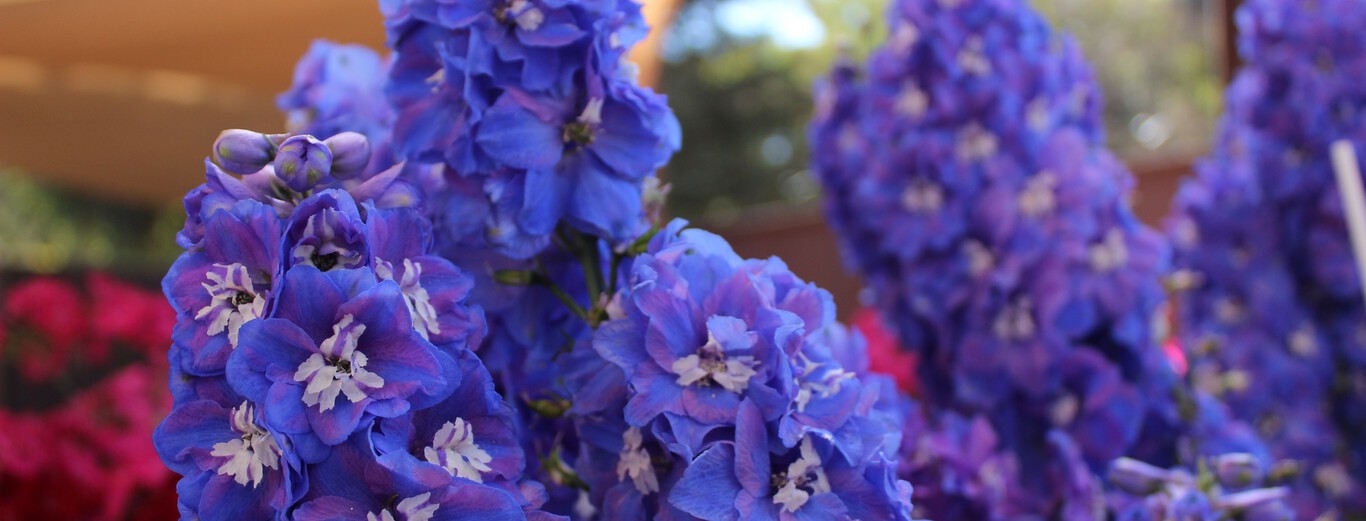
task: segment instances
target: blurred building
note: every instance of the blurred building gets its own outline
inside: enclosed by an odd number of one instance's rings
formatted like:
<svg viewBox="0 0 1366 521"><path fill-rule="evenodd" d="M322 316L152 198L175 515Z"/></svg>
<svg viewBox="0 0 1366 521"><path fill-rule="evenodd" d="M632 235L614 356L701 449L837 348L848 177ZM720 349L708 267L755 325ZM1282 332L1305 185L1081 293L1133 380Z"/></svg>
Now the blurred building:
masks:
<svg viewBox="0 0 1366 521"><path fill-rule="evenodd" d="M179 197L202 180L202 161L214 137L224 128L278 129L284 124L272 98L290 84L294 64L315 37L382 47L381 18L372 0L254 0L200 5L166 0L0 0L0 178L0 270L49 272L84 267L108 268L153 280L176 254L170 238L179 225ZM842 271L834 243L820 218L817 190L806 169L805 125L810 113L811 87L842 52L859 58L883 38L883 0L645 0L647 15L659 27L635 57L645 77L667 93L684 127L684 148L663 175L673 186L670 212L726 234L746 256L783 255L796 272L832 290L846 313L856 307L858 282ZM1034 0L1057 25L1076 34L1106 89L1106 116L1111 144L1136 172L1140 185L1135 203L1144 218L1154 222L1164 215L1177 181L1208 145L1230 61L1233 0Z"/></svg>

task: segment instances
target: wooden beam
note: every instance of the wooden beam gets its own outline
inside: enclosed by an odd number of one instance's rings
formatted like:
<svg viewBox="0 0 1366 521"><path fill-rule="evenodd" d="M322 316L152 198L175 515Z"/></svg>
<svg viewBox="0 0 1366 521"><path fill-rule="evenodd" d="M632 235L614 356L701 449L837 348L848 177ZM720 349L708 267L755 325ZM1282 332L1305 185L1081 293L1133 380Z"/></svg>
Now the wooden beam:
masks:
<svg viewBox="0 0 1366 521"><path fill-rule="evenodd" d="M651 29L646 39L633 49L630 58L640 69L640 80L642 85L657 87L661 78L663 65L661 56L662 40L672 24L682 4L682 0L644 0L643 7L643 13Z"/></svg>

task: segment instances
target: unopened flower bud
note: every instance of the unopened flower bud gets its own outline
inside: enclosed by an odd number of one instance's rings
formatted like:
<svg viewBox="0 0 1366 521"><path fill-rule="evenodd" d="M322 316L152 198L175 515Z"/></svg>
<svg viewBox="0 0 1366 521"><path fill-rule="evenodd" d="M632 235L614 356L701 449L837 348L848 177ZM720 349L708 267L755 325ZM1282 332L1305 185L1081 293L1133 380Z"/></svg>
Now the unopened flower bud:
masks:
<svg viewBox="0 0 1366 521"><path fill-rule="evenodd" d="M1120 458L1111 463L1107 478L1117 488L1134 495L1145 496L1161 489L1170 476L1167 470L1130 458Z"/></svg>
<svg viewBox="0 0 1366 521"><path fill-rule="evenodd" d="M1214 461L1214 473L1219 483L1226 487L1239 489L1261 484L1264 477L1264 470L1258 460L1250 454L1243 453L1223 454Z"/></svg>
<svg viewBox="0 0 1366 521"><path fill-rule="evenodd" d="M342 132L324 141L325 146L330 150L332 159L331 174L334 178L342 180L356 178L363 173L370 160L372 152L371 145L364 135L353 132Z"/></svg>
<svg viewBox="0 0 1366 521"><path fill-rule="evenodd" d="M1219 499L1217 506L1226 509L1240 511L1245 513L1255 511L1263 513L1256 519L1281 521L1291 519L1277 514L1285 513L1284 502L1289 495L1288 489L1281 487L1249 490L1226 495Z"/></svg>
<svg viewBox="0 0 1366 521"><path fill-rule="evenodd" d="M216 163L229 172L241 175L251 174L258 171L273 160L275 155L275 147L269 137L261 133L240 129L230 129L222 132L215 142L213 149L213 157Z"/></svg>
<svg viewBox="0 0 1366 521"><path fill-rule="evenodd" d="M556 419L562 417L570 408L572 404L569 400L554 398L546 398L544 399L527 400L526 403L532 411L546 418Z"/></svg>
<svg viewBox="0 0 1366 521"><path fill-rule="evenodd" d="M494 280L501 284L512 286L526 286L531 284L533 280L533 275L531 271L517 270L499 270L494 273Z"/></svg>
<svg viewBox="0 0 1366 521"><path fill-rule="evenodd" d="M297 192L304 192L316 186L331 173L333 155L326 145L311 136L302 135L288 138L280 146L274 162L275 173L289 188Z"/></svg>

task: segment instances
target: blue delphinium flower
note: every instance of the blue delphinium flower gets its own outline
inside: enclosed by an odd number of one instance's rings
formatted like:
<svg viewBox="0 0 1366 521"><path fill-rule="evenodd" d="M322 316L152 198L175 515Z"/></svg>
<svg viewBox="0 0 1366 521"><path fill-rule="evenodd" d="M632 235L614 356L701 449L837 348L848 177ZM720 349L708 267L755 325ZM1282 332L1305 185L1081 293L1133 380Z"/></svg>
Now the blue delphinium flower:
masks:
<svg viewBox="0 0 1366 521"><path fill-rule="evenodd" d="M521 479L525 459L516 434L513 411L494 390L490 374L474 352L486 333L483 310L466 302L475 284L469 275L433 252L433 227L419 207L421 195L398 166L376 173L359 157L369 153L364 136L344 132L327 139L231 131L218 141L206 184L186 196L187 224L178 237L187 248L162 283L179 317L170 356L174 409L153 437L165 463L182 475L179 507L185 519L529 519L556 519L538 509L545 500L544 488Z"/></svg>
<svg viewBox="0 0 1366 521"><path fill-rule="evenodd" d="M865 73L843 64L821 96L813 134L815 171L827 192L826 208L844 243L848 262L868 278L875 300L888 312L907 345L925 352L928 390L936 400L965 402L984 410L1018 389L1044 399L1058 391L1057 368L1066 352L1079 348L1113 349L1129 359L1148 346L1148 317L1162 295L1155 279L1163 265L1164 246L1155 234L1139 225L1122 203L1127 173L1100 145L1095 86L1074 45L1065 39L1055 51L1054 37L1038 15L1019 3L964 2L950 5L904 0L891 7L891 40L871 58ZM989 356L998 352L1020 353L1018 357Z"/></svg>
<svg viewBox="0 0 1366 521"><path fill-rule="evenodd" d="M298 499L299 492L307 483L298 458L282 449L282 438L266 425L256 406L245 400L237 404L225 405L211 399L196 399L192 401L181 401L157 429L155 439L158 452L169 468L183 476L177 487L181 516L186 519L275 519Z"/></svg>
<svg viewBox="0 0 1366 521"><path fill-rule="evenodd" d="M355 132L364 135L377 148L384 148L383 144L388 141L393 116L384 92L388 60L373 50L363 46L340 44L324 40L314 42L295 68L293 83L290 89L277 97L277 106L287 112L291 132L314 135L325 139L344 132Z"/></svg>
<svg viewBox="0 0 1366 521"><path fill-rule="evenodd" d="M834 308L828 293L795 277L779 260L742 260L720 237L698 230L683 230L684 222L675 221L656 234L640 255L626 260L621 288L605 307L606 320L564 354L559 362L577 444L567 458L583 493L573 512L577 518L628 519L823 519L827 518L910 519L910 487L894 478L901 430L894 388L889 379L865 374L868 362L861 341L833 322Z"/></svg>
<svg viewBox="0 0 1366 521"><path fill-rule="evenodd" d="M917 431L941 440L942 454L907 446L922 458L901 470L928 494L919 502L926 517L975 516L988 519L1046 515L1089 520L1102 510L1100 473L1114 457L1130 456L1165 465L1205 452L1197 431L1191 427L1200 413L1158 346L1152 328L1165 295L1158 278L1167 271L1167 244L1160 234L1140 223L1127 204L1133 178L1103 144L1097 85L1073 41L1056 36L1026 2L900 0L890 6L888 41L861 68L843 61L818 93L816 117L811 129L813 170L826 193L825 210L839 237L847 264L867 281L870 296L908 349L916 350L925 398Z"/></svg>
<svg viewBox="0 0 1366 521"><path fill-rule="evenodd" d="M443 398L457 382L448 381L442 369L455 363L416 333L399 287L392 281L376 284L372 270L337 270L337 277L303 266L288 271L274 317L247 325L243 346L230 357L227 374L235 389L253 402L266 404L264 410L273 424L291 434L315 436L330 446L344 441L363 423L378 417L394 417L408 413L414 400L432 402Z"/></svg>
<svg viewBox="0 0 1366 521"><path fill-rule="evenodd" d="M1365 320L1360 287L1329 153L1330 143L1347 138L1361 150L1366 140L1366 125L1359 116L1366 103L1360 87L1366 77L1366 42L1354 28L1366 22L1366 3L1353 0L1325 0L1310 4L1280 0L1259 0L1244 3L1238 12L1239 48L1244 66L1226 91L1226 111L1211 155L1196 165L1196 175L1181 186L1168 227L1184 287L1178 302L1180 332L1191 353L1191 370L1198 386L1228 402L1233 416L1251 423L1269 443L1273 457L1297 461L1299 470L1292 483L1291 503L1304 519L1332 510L1344 517L1366 514L1366 466L1359 456L1366 448L1361 434L1366 428L1361 401L1366 398L1366 366L1361 358Z"/></svg>
<svg viewBox="0 0 1366 521"><path fill-rule="evenodd" d="M394 472L377 462L366 433L358 433L355 437L333 451L327 459L312 467L318 476L312 484L309 495L291 517L303 521L318 521L339 519L377 521L426 521L522 520L526 519L514 496L497 488L479 485L476 481L451 479L438 469L439 476L445 476L445 486L433 486L420 480L431 476Z"/></svg>
<svg viewBox="0 0 1366 521"><path fill-rule="evenodd" d="M584 232L621 242L635 238L641 211L642 183L680 147L679 125L662 97L636 84L633 69L623 54L646 34L638 5L627 0L552 2L532 0L498 0L455 2L396 0L382 3L390 44L396 53L387 90L398 115L394 129L395 148L402 159L441 166L449 188L464 194L454 199L436 198L448 205L476 204L459 212L481 209L484 215L466 222L483 225L461 241L477 247L488 247L517 258L528 258L547 245L549 237L562 221Z"/></svg>
<svg viewBox="0 0 1366 521"><path fill-rule="evenodd" d="M885 519L894 516L904 519L910 514L898 502L897 495L886 493L897 489L890 462L884 459L870 463L867 467L852 466L836 455L822 438L805 436L797 446L773 452L762 410L751 400L747 399L739 403L734 441L716 443L693 460L670 496L673 505L701 519Z"/></svg>
<svg viewBox="0 0 1366 521"><path fill-rule="evenodd" d="M652 175L680 145L677 123L661 96L638 86L625 53L646 34L638 5L630 0L383 0L393 64L361 49L318 43L296 70L295 86L278 100L293 115L293 134L270 135L236 129L221 135L206 166L206 183L186 196L187 225L176 238L187 250L163 283L181 319L170 357L175 408L155 440L166 463L181 473L181 508L184 518L364 519L368 520L559 519L551 510L581 519L816 519L838 516L865 519L909 519L911 487L896 478L902 403L889 379L870 374L860 338L836 324L830 294L795 277L780 260L743 260L715 235L656 227L663 190ZM729 451L753 456L751 469L730 466L729 496L718 510L707 471ZM387 67L386 106L375 101L374 71Z"/></svg>
<svg viewBox="0 0 1366 521"><path fill-rule="evenodd" d="M245 200L232 207L213 213L205 222L205 237L198 250L189 252L173 265L164 282L164 289L181 322L175 329L173 340L179 345L186 347L191 358L187 369L196 374L206 375L221 374L232 350L239 345L242 324L267 316L267 306L280 269L279 252L281 225L275 210L254 200Z"/></svg>

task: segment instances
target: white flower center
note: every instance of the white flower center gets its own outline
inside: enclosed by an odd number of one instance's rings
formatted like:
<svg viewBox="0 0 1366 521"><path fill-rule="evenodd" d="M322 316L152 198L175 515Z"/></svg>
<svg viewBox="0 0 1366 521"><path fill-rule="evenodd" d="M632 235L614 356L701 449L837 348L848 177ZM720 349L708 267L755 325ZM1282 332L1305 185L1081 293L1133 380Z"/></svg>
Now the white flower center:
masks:
<svg viewBox="0 0 1366 521"><path fill-rule="evenodd" d="M1245 314L1244 308L1241 303L1231 298L1223 297L1216 300L1214 304L1215 312L1215 316L1222 322L1226 324L1233 324L1239 322L1244 318Z"/></svg>
<svg viewBox="0 0 1366 521"><path fill-rule="evenodd" d="M201 283L211 298L210 304L200 309L195 317L198 321L209 317L208 334L215 335L227 332L230 344L234 349L238 344L238 334L242 325L263 315L266 301L265 292L258 293L245 266L239 263L229 265L215 264L216 270L208 271L206 277L209 282Z"/></svg>
<svg viewBox="0 0 1366 521"><path fill-rule="evenodd" d="M1032 338L1035 332L1035 325L1032 313L1032 303L1026 298L1020 298L1000 312L993 322L993 331L998 338L1005 340L1023 341Z"/></svg>
<svg viewBox="0 0 1366 521"><path fill-rule="evenodd" d="M315 267L322 271L328 271L335 267L349 268L357 265L360 261L360 254L337 243L340 238L329 217L341 213L329 208L310 216L303 232L304 238L316 238L316 245L311 241L299 244L294 249L292 253L295 263Z"/></svg>
<svg viewBox="0 0 1366 521"><path fill-rule="evenodd" d="M860 146L862 142L862 138L856 125L850 123L842 126L838 138L838 145L840 150L844 152L849 152L857 150Z"/></svg>
<svg viewBox="0 0 1366 521"><path fill-rule="evenodd" d="M738 394L746 389L751 378L758 373L754 369L759 363L751 356L726 357L723 348L709 331L708 341L697 353L674 361L671 368L678 377L675 382L684 386L695 384L708 385L708 381L716 383L726 390Z"/></svg>
<svg viewBox="0 0 1366 521"><path fill-rule="evenodd" d="M1122 232L1118 229L1109 229L1102 242L1091 245L1089 251L1090 263L1093 270L1099 272L1106 272L1119 268L1128 262L1128 253Z"/></svg>
<svg viewBox="0 0 1366 521"><path fill-rule="evenodd" d="M1021 213L1030 217L1041 217L1050 213L1056 208L1055 190L1057 183L1056 177L1050 171L1044 171L1029 179L1024 189L1017 197L1017 203Z"/></svg>
<svg viewBox="0 0 1366 521"><path fill-rule="evenodd" d="M1069 393L1060 397L1051 404L1049 408L1049 412L1050 418L1056 426L1064 427L1070 425L1076 417L1080 407L1080 403L1077 397Z"/></svg>
<svg viewBox="0 0 1366 521"><path fill-rule="evenodd" d="M1026 120L1030 128L1038 133L1047 130L1050 121L1049 106L1046 98L1040 97L1029 102L1026 111Z"/></svg>
<svg viewBox="0 0 1366 521"><path fill-rule="evenodd" d="M979 276L991 270L994 266L994 256L986 246L975 240L969 240L964 243L963 250L967 258L970 273L974 276Z"/></svg>
<svg viewBox="0 0 1366 521"><path fill-rule="evenodd" d="M399 501L393 510L387 509L383 510L379 513L367 513L367 521L431 521L440 504L429 504L431 491ZM393 515L396 510L399 516Z"/></svg>
<svg viewBox="0 0 1366 521"><path fill-rule="evenodd" d="M492 457L477 445L474 439L472 425L462 418L457 418L453 422L447 422L435 435L431 446L424 449L425 460L431 463L440 466L452 475L478 482L482 482L481 472L489 472L493 469L487 464L492 461Z"/></svg>
<svg viewBox="0 0 1366 521"><path fill-rule="evenodd" d="M593 126L599 126L602 122L602 112L605 101L603 98L593 98L589 100L577 121L586 125Z"/></svg>
<svg viewBox="0 0 1366 521"><path fill-rule="evenodd" d="M512 0L509 6L508 14L512 16L519 28L528 32L536 31L543 23L545 19L544 13L527 0Z"/></svg>
<svg viewBox="0 0 1366 521"><path fill-rule="evenodd" d="M1303 324L1292 333L1288 342L1291 352L1302 357L1308 357L1317 353L1318 349L1318 345L1315 334L1314 326L1309 323Z"/></svg>
<svg viewBox="0 0 1366 521"><path fill-rule="evenodd" d="M433 92L437 91L441 85L445 83L445 77L446 73L444 68L440 68L426 79L425 83L430 86Z"/></svg>
<svg viewBox="0 0 1366 521"><path fill-rule="evenodd" d="M1236 393L1244 391L1250 386L1252 378L1248 372L1237 369L1232 369L1224 373L1222 380L1223 386L1225 389Z"/></svg>
<svg viewBox="0 0 1366 521"><path fill-rule="evenodd" d="M271 434L258 427L254 422L254 407L245 400L241 406L232 409L232 429L242 435L238 439L217 443L212 447L211 456L229 458L220 464L217 473L221 475L231 475L236 483L245 486L250 483L254 489L264 480L265 469L278 470L281 450Z"/></svg>
<svg viewBox="0 0 1366 521"><path fill-rule="evenodd" d="M422 270L421 264L414 262L409 259L403 259L404 270L401 280L396 280L392 264L382 260L376 260L375 272L381 280L389 280L398 282L411 316L414 329L425 339L429 339L429 334L441 334L436 310L430 301L430 297L426 289L422 287L420 281Z"/></svg>
<svg viewBox="0 0 1366 521"><path fill-rule="evenodd" d="M935 213L942 208L944 200L944 191L940 186L932 182L923 180L915 180L903 190L901 197L901 205L907 212L925 214Z"/></svg>
<svg viewBox="0 0 1366 521"><path fill-rule="evenodd" d="M591 497L587 491L580 490L573 506L574 513L577 514L577 519L596 519L599 510L594 505Z"/></svg>
<svg viewBox="0 0 1366 521"><path fill-rule="evenodd" d="M968 74L979 76L984 76L991 73L992 69L991 62L984 53L984 43L981 37L975 36L968 39L964 46L959 52L957 59L959 66Z"/></svg>
<svg viewBox="0 0 1366 521"><path fill-rule="evenodd" d="M897 54L906 54L919 39L919 32L917 28L908 22L903 22L896 28L891 36L890 41L891 48L895 50Z"/></svg>
<svg viewBox="0 0 1366 521"><path fill-rule="evenodd" d="M368 361L364 353L357 351L359 337L364 333L366 326L355 322L353 315L347 314L333 327L334 334L322 342L320 349L300 365L294 376L295 381L307 383L302 400L308 406L320 405L320 413L334 408L337 397L343 394L354 404L368 396L363 388L378 389L383 387L384 381L380 376L364 369Z"/></svg>
<svg viewBox="0 0 1366 521"><path fill-rule="evenodd" d="M839 368L828 368L818 363L813 363L802 353L798 353L798 360L801 365L801 374L795 379L798 384L798 391L794 400L798 412L803 412L812 400L816 398L825 399L839 393L845 381L854 379L856 375Z"/></svg>
<svg viewBox="0 0 1366 521"><path fill-rule="evenodd" d="M1197 225L1191 220L1187 218L1183 218L1176 222L1173 233L1174 241L1179 245L1188 248L1195 248L1200 240L1200 231Z"/></svg>
<svg viewBox="0 0 1366 521"><path fill-rule="evenodd" d="M925 92L919 89L914 82L908 80L903 87L902 92L898 96L895 103L895 108L898 113L910 118L917 119L924 115L928 107L928 97Z"/></svg>
<svg viewBox="0 0 1366 521"><path fill-rule="evenodd" d="M660 491L656 474L648 451L642 447L643 438L639 428L631 427L623 435L623 449L619 455L619 461L616 469L619 482L629 476L637 490L645 495Z"/></svg>
<svg viewBox="0 0 1366 521"><path fill-rule="evenodd" d="M1322 465L1316 468L1313 473L1313 480L1332 497L1337 498L1346 497L1352 488L1352 478L1341 463L1334 462Z"/></svg>
<svg viewBox="0 0 1366 521"><path fill-rule="evenodd" d="M996 136L984 129L976 123L972 123L965 126L959 133L956 152L959 158L964 161L977 161L991 157L997 152L998 144Z"/></svg>
<svg viewBox="0 0 1366 521"><path fill-rule="evenodd" d="M807 503L812 495L831 492L831 486L821 466L821 461L813 446L810 438L804 438L800 448L800 458L789 465L786 473L773 476L773 484L780 484L772 499L774 503L782 506L785 511L794 513Z"/></svg>

